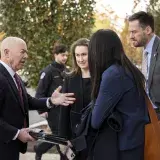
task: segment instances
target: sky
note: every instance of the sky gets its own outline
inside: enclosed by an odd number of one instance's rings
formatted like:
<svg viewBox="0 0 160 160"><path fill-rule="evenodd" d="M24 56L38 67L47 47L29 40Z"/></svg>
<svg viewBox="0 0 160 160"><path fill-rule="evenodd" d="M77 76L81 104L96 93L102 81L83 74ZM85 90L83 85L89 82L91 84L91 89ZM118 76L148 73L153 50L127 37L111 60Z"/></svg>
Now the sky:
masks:
<svg viewBox="0 0 160 160"><path fill-rule="evenodd" d="M106 13L106 8L112 11L113 9L114 13L113 15L112 13L110 18L113 19L111 22L112 23L118 28L116 29L121 29L124 25L124 19L129 16L132 15L132 11L134 4L134 0L95 0L97 1L96 6L96 10L101 13ZM146 9L146 2L147 4L149 0L141 0L141 1L138 5L135 11L139 11L141 10L145 11ZM116 14L118 17L117 21L115 21L113 17L115 16Z"/></svg>
<svg viewBox="0 0 160 160"><path fill-rule="evenodd" d="M97 0L97 5L96 5L98 10L100 11L104 11L103 10L106 6L110 6L111 10L112 8L120 18L125 18L126 15L131 15L132 13L133 5L134 5L133 1L135 0ZM147 1L149 0L141 0L141 2L138 6L137 10L144 10L145 12L145 6L146 8L145 1L149 2Z"/></svg>

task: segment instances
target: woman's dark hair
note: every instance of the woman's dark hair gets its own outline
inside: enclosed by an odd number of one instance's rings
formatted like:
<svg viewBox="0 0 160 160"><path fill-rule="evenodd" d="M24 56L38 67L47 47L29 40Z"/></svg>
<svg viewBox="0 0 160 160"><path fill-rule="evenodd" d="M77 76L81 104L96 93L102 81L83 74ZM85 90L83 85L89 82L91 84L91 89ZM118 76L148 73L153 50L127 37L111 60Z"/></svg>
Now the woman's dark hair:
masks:
<svg viewBox="0 0 160 160"><path fill-rule="evenodd" d="M73 69L71 73L72 74L82 73L81 72L81 70L79 66L78 66L76 61L75 50L77 46L86 46L88 49L89 44L89 40L86 38L81 38L79 39L72 44L70 50L71 55L72 55Z"/></svg>
<svg viewBox="0 0 160 160"><path fill-rule="evenodd" d="M92 100L96 99L98 95L100 85L102 73L109 67L113 64L118 64L125 68L127 71L131 72L134 78L137 87L139 92L143 94L144 84L144 78L143 74L139 71L139 69L135 67L127 57L124 52L124 50L120 39L117 34L113 31L108 29L105 30L101 29L94 33L91 38L89 45L89 50L88 57L90 74L91 74L92 89L92 93L91 94Z"/></svg>

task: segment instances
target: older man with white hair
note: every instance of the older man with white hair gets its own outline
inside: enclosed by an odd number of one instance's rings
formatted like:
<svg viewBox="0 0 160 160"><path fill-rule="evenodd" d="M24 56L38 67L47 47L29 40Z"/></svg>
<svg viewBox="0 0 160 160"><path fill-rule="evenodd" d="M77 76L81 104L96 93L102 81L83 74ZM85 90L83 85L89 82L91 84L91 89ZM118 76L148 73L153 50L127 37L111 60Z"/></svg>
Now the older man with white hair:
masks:
<svg viewBox="0 0 160 160"><path fill-rule="evenodd" d="M27 127L29 126L28 113L28 109L35 110L41 110L46 111L55 105L59 105L60 104L66 106L74 102L75 98L71 97L74 94L70 93L61 94L60 92L61 86L54 92L50 98L37 99L32 97L27 93L22 81L18 74L16 72L22 68L25 62L28 57L27 50L27 46L24 40L17 37L7 37L2 41L1 46L0 74L0 159L5 160L19 160L19 152L24 153L26 152L27 144L28 141L32 141L34 140L29 134L29 130Z"/></svg>

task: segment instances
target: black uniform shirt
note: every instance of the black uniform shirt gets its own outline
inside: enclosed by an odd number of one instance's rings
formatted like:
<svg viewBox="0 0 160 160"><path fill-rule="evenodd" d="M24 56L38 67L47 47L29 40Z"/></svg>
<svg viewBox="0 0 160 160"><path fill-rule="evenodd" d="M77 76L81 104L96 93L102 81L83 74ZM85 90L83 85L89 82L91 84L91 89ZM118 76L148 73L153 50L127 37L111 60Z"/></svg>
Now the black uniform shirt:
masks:
<svg viewBox="0 0 160 160"><path fill-rule="evenodd" d="M54 61L52 64L50 64L45 68L41 71L40 79L38 85L36 93L36 97L39 98L46 97L50 97L54 91L57 87L63 84L63 71L65 70L65 66L57 63L57 62Z"/></svg>
<svg viewBox="0 0 160 160"><path fill-rule="evenodd" d="M54 61L52 64L50 64L45 68L41 71L40 79L38 85L35 97L39 98L46 97L50 97L54 91L57 87L63 84L64 75L63 73L65 69L65 66L58 63ZM47 117L48 123L53 133L57 135L58 133L59 115L60 110L59 107L51 109L48 115L48 119ZM44 113L40 111L39 111L39 113Z"/></svg>

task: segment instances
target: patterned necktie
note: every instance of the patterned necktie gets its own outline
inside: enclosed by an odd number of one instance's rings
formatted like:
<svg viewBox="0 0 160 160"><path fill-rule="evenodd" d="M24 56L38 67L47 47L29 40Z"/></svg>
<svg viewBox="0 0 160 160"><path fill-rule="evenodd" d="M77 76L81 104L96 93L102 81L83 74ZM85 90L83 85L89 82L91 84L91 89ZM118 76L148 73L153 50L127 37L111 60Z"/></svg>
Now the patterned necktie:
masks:
<svg viewBox="0 0 160 160"><path fill-rule="evenodd" d="M142 63L142 73L144 74L146 81L148 78L148 52L144 52L143 54Z"/></svg>
<svg viewBox="0 0 160 160"><path fill-rule="evenodd" d="M16 82L19 94L21 102L22 107L23 105L23 99L22 90L21 86L20 79L17 73L15 73L14 77Z"/></svg>
<svg viewBox="0 0 160 160"><path fill-rule="evenodd" d="M14 76L16 82L19 94L21 103L22 110L25 112L24 107L23 96L22 91L21 82L20 78L16 72ZM26 128L27 127L26 118L24 120L24 128Z"/></svg>

